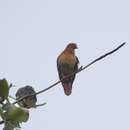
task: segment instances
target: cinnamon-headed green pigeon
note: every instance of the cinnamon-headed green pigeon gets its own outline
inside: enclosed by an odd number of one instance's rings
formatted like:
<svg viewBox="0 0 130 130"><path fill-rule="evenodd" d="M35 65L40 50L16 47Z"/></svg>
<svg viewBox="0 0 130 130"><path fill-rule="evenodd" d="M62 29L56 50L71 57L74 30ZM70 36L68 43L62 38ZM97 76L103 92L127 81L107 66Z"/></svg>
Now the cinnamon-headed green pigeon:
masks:
<svg viewBox="0 0 130 130"><path fill-rule="evenodd" d="M77 43L69 43L63 52L58 56L57 61L57 68L60 80L62 80L61 82L64 89L64 93L68 96L72 93L72 86L75 78L75 74L74 74L70 77L67 78L63 80L62 79L71 74L77 71L78 69L78 65L79 61L77 57L75 55L75 49L77 49L78 48L76 44Z"/></svg>

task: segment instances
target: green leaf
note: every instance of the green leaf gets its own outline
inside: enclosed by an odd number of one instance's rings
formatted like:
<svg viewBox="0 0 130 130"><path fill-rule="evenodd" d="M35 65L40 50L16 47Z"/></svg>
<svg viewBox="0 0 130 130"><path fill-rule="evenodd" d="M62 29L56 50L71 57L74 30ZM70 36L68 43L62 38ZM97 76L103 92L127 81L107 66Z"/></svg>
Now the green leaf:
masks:
<svg viewBox="0 0 130 130"><path fill-rule="evenodd" d="M1 81L0 79L0 102L1 102L8 98L9 90L9 88L8 83L6 79L2 79Z"/></svg>
<svg viewBox="0 0 130 130"><path fill-rule="evenodd" d="M1 104L0 107L0 116L2 116L3 110Z"/></svg>
<svg viewBox="0 0 130 130"><path fill-rule="evenodd" d="M17 127L13 124L9 122L5 122L3 130L14 130L14 128L19 128Z"/></svg>
<svg viewBox="0 0 130 130"><path fill-rule="evenodd" d="M27 109L20 107L16 107L16 106L11 104L10 107L8 107L7 111L5 117L6 115L6 120L11 122L15 123L19 122L17 123L27 122L29 118L29 111Z"/></svg>

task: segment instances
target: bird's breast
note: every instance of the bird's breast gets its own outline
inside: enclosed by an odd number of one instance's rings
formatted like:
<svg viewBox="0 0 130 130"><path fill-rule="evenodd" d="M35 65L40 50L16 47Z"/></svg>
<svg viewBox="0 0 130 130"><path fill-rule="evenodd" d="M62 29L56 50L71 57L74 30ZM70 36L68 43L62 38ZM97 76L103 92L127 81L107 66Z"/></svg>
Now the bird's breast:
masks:
<svg viewBox="0 0 130 130"><path fill-rule="evenodd" d="M76 57L74 55L68 54L62 54L62 55L59 59L60 64L70 64L74 65L76 62Z"/></svg>

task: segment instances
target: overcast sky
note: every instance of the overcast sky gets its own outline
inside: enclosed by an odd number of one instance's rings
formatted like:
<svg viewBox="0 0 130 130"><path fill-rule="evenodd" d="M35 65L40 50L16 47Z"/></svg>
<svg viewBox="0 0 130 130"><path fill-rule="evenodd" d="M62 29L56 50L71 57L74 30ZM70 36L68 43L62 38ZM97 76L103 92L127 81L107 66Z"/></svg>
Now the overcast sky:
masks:
<svg viewBox="0 0 130 130"><path fill-rule="evenodd" d="M30 120L22 125L22 130L70 130L130 130L130 68L129 70L130 64L129 58L130 54L129 44L130 40L130 4L129 0L84 0L0 0L0 74L0 78L4 77L10 82L11 82L17 86L16 88L12 88L11 93L13 96L18 88L26 85L30 85L34 87L36 91L46 88L53 83L58 80L56 65L56 59L57 57L70 41L76 42L79 48L76 52L76 54L79 58L80 64L84 66L97 57L113 49L123 42L127 42L127 44L117 52L92 66L88 69L78 74L74 83L72 95L68 97L64 95L64 94L61 84L60 84L48 91L38 96L38 103L47 102L47 105L30 111ZM0 126L1 130L3 126Z"/></svg>

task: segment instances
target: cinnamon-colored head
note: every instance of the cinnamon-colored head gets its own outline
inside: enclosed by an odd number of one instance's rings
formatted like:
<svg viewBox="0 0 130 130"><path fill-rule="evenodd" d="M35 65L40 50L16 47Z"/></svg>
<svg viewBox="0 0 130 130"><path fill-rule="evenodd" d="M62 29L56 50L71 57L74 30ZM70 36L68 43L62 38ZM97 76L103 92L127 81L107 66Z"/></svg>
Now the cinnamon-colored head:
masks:
<svg viewBox="0 0 130 130"><path fill-rule="evenodd" d="M77 43L69 43L66 48L67 49L78 49L77 45L75 44Z"/></svg>

